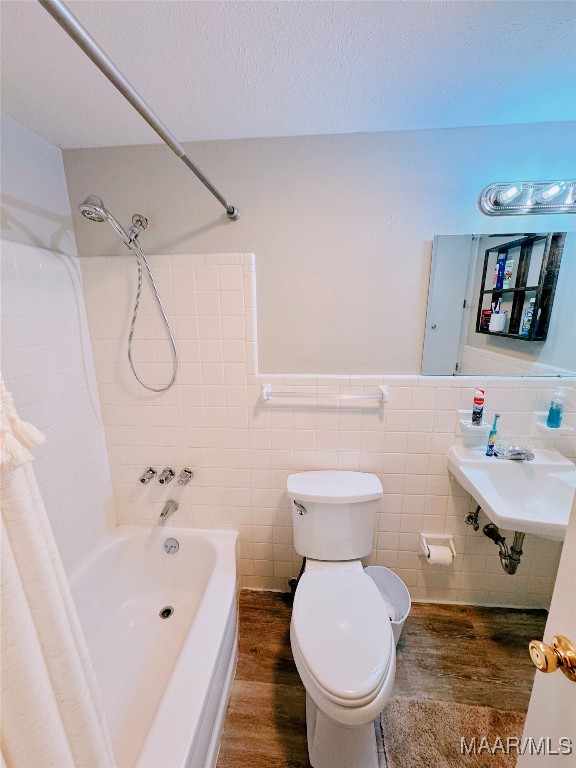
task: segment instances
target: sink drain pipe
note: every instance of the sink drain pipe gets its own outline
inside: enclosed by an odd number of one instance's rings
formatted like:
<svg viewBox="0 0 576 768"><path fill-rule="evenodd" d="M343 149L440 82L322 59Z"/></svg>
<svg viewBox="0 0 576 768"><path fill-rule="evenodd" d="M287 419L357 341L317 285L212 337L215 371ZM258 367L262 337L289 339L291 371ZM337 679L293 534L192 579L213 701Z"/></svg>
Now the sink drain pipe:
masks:
<svg viewBox="0 0 576 768"><path fill-rule="evenodd" d="M501 564L505 572L510 575L514 575L518 568L523 553L522 546L525 536L524 532L515 531L512 546L508 548L505 537L501 535L499 528L495 524L491 523L484 526L483 533L492 540L499 546L499 555Z"/></svg>
<svg viewBox="0 0 576 768"><path fill-rule="evenodd" d="M510 575L514 575L518 569L523 552L522 547L525 535L523 532L515 531L512 546L508 547L505 537L501 535L499 528L494 523L489 523L483 527L483 533L498 545L500 561L505 572ZM479 524L478 519L481 508L479 504L473 513L466 515L464 519L467 524L472 526L475 531L479 531Z"/></svg>

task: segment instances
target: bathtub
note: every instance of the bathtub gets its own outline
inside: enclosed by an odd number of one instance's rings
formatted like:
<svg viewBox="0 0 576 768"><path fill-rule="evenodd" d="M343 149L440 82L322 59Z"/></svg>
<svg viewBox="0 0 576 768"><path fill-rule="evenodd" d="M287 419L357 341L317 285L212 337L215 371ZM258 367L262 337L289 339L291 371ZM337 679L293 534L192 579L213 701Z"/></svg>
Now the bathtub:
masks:
<svg viewBox="0 0 576 768"><path fill-rule="evenodd" d="M121 526L108 534L100 547L72 574L71 587L101 692L118 768L207 768L215 764L237 657L237 605L236 532L160 527ZM178 552L166 554L163 544L169 537L179 542Z"/></svg>

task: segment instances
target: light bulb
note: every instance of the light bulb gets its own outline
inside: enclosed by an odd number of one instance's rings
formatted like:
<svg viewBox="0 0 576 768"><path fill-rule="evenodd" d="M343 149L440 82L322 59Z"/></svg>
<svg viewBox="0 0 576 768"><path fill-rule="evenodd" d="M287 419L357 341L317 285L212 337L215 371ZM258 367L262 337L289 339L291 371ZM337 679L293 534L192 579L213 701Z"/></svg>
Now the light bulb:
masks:
<svg viewBox="0 0 576 768"><path fill-rule="evenodd" d="M521 183L514 183L502 190L497 194L495 199L498 204L503 205L507 205L516 197L522 192L523 187Z"/></svg>
<svg viewBox="0 0 576 768"><path fill-rule="evenodd" d="M536 198L536 203L546 203L561 194L566 190L567 184L563 181L555 182L551 185L540 191Z"/></svg>

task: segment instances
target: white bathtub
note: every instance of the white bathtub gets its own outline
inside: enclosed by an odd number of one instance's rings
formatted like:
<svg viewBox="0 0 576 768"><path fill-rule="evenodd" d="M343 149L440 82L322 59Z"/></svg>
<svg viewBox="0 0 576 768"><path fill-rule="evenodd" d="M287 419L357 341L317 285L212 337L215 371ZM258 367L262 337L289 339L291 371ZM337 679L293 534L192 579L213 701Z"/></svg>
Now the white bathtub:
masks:
<svg viewBox="0 0 576 768"><path fill-rule="evenodd" d="M100 687L118 768L202 768L215 765L223 722L237 658L237 605L236 532L159 527L149 528L127 526L117 528L107 536L101 547L76 571L71 580L72 591ZM163 544L171 536L181 545L177 554L166 554ZM169 619L160 618L159 613L166 605L175 608Z"/></svg>

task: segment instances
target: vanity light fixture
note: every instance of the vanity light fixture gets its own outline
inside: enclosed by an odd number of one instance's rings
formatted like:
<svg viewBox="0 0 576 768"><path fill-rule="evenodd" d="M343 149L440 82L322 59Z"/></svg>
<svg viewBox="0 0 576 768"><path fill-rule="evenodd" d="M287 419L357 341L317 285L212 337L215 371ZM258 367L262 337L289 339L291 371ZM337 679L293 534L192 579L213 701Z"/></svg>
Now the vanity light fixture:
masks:
<svg viewBox="0 0 576 768"><path fill-rule="evenodd" d="M496 195L496 202L500 205L506 205L519 195L522 191L522 184L517 182L511 185L510 185Z"/></svg>
<svg viewBox="0 0 576 768"><path fill-rule="evenodd" d="M562 194L566 189L566 182L560 181L553 184L549 186L544 189L537 195L536 202L540 204L546 203Z"/></svg>
<svg viewBox="0 0 576 768"><path fill-rule="evenodd" d="M576 213L576 179L571 180L543 181L501 182L491 183L482 190L478 199L478 204L482 213L489 216L564 213Z"/></svg>

